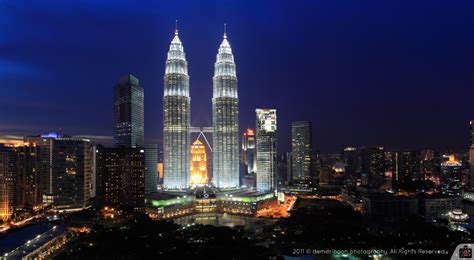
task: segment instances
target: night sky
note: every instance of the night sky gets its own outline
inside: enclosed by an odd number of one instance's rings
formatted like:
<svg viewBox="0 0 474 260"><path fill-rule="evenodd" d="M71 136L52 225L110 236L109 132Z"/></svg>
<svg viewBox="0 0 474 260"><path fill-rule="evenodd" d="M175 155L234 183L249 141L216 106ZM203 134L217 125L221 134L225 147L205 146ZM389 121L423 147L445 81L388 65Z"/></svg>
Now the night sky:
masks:
<svg viewBox="0 0 474 260"><path fill-rule="evenodd" d="M0 139L9 139L61 129L64 133L91 137L101 143L110 144L112 132L112 88L121 74L130 73L138 77L145 90L145 138L147 143L161 143L163 79L166 54L173 35L175 20L179 19L179 30L188 60L192 109L192 126L210 126L213 67L223 32L223 24L227 22L227 32L236 59L240 102L240 129L255 126L255 108L277 108L280 152L290 148L290 122L300 120L313 121L315 150L337 152L347 145L384 145L388 150L428 148L441 149L446 146L465 151L469 144L468 121L474 118L474 1L341 1L335 0L293 1L241 1L98 1L0 0Z"/></svg>

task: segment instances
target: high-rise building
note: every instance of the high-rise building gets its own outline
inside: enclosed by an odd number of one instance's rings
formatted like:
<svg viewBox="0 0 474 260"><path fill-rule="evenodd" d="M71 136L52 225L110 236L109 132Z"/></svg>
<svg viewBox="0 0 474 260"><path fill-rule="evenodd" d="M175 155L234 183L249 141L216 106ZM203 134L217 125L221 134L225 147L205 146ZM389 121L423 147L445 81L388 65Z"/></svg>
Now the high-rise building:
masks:
<svg viewBox="0 0 474 260"><path fill-rule="evenodd" d="M189 79L186 59L183 46L178 35L178 30L176 29L174 37L171 42L166 62L166 66L164 78L163 119L164 128L163 129L163 153L164 175L164 187L167 189L184 189L189 187L190 181L190 148L191 144L190 137L190 110Z"/></svg>
<svg viewBox="0 0 474 260"><path fill-rule="evenodd" d="M16 171L16 164L15 157L13 149L9 147L0 146L0 220L6 220L10 217L13 212L15 204L15 193Z"/></svg>
<svg viewBox="0 0 474 260"><path fill-rule="evenodd" d="M439 155L438 153L432 150L424 150L422 151L421 152L421 160L420 165L421 169L422 177L425 180L430 180L436 183L439 183L440 170L440 166Z"/></svg>
<svg viewBox="0 0 474 260"><path fill-rule="evenodd" d="M51 205L56 208L82 208L88 206L90 198L91 192L92 161L93 155L92 151L93 147L90 141L86 139L63 136L56 133L51 133L39 136L33 136L25 137L25 142L29 145L40 146L43 181L43 203Z"/></svg>
<svg viewBox="0 0 474 260"><path fill-rule="evenodd" d="M42 201L42 192L41 169L40 147L29 145L23 145L14 147L17 165L16 192L17 193L16 200L16 208L24 208L31 209L41 205Z"/></svg>
<svg viewBox="0 0 474 260"><path fill-rule="evenodd" d="M313 158L312 135L312 126L311 122L307 121L300 121L296 122L292 122L291 126L292 130L292 157L293 155L292 168L293 180L307 180L311 178L313 166Z"/></svg>
<svg viewBox="0 0 474 260"><path fill-rule="evenodd" d="M101 199L100 204L105 205L119 206L126 208L137 210L142 209L144 202L145 179L146 163L145 159L146 153L143 148L139 148L118 147L116 148L99 148L100 158L100 182L98 185L98 195Z"/></svg>
<svg viewBox="0 0 474 260"><path fill-rule="evenodd" d="M131 74L121 76L114 90L114 144L117 146L134 147L143 145L144 141L144 90L139 84L139 80Z"/></svg>
<svg viewBox="0 0 474 260"><path fill-rule="evenodd" d="M256 173L256 155L255 132L254 130L249 128L243 133L242 138L242 162L244 170L245 175L252 173Z"/></svg>
<svg viewBox="0 0 474 260"><path fill-rule="evenodd" d="M360 158L360 154L357 148L353 147L345 147L342 154L342 159L345 164L346 181L348 186L353 187L357 186L358 180L360 180L361 164Z"/></svg>
<svg viewBox="0 0 474 260"><path fill-rule="evenodd" d="M445 160L441 164L441 190L443 194L454 196L460 196L462 189L462 163L456 159L454 155L444 155Z"/></svg>
<svg viewBox="0 0 474 260"><path fill-rule="evenodd" d="M195 139L197 140L192 144L191 149L191 164L190 168L191 174L191 185L202 185L207 184L208 180L207 175L208 175L207 166L207 159L206 150L204 145L199 139Z"/></svg>
<svg viewBox="0 0 474 260"><path fill-rule="evenodd" d="M146 168L145 175L145 194L148 194L157 191L158 179L157 165L158 161L158 148L156 144L146 144L141 147L142 148L143 148L145 155L145 164Z"/></svg>
<svg viewBox="0 0 474 260"><path fill-rule="evenodd" d="M213 182L217 187L222 188L239 187L239 153L238 98L236 68L231 48L225 32L223 39L218 50L213 80L213 93L212 104L213 126L214 130L213 135Z"/></svg>
<svg viewBox="0 0 474 260"><path fill-rule="evenodd" d="M276 109L256 109L256 133L257 165L257 173L256 182L257 190L262 191L271 191L276 189L277 158L277 122Z"/></svg>
<svg viewBox="0 0 474 260"><path fill-rule="evenodd" d="M362 185L371 188L377 188L384 183L385 164L384 153L384 147L364 147L360 149L361 161L361 173Z"/></svg>
<svg viewBox="0 0 474 260"><path fill-rule="evenodd" d="M392 179L395 186L402 187L407 183L413 181L417 180L421 180L421 155L419 151L403 151L395 153L395 165L394 170L392 175Z"/></svg>

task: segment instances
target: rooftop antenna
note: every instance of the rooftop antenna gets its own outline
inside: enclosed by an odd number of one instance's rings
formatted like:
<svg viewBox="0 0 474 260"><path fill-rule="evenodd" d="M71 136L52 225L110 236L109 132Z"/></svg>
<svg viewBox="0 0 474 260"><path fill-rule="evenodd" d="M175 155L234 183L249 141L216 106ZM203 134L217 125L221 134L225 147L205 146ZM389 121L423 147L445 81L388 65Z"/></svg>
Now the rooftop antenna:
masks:
<svg viewBox="0 0 474 260"><path fill-rule="evenodd" d="M225 40L227 38L226 31L226 23L224 23L224 36L223 36Z"/></svg>
<svg viewBox="0 0 474 260"><path fill-rule="evenodd" d="M175 35L178 35L178 20L175 20Z"/></svg>

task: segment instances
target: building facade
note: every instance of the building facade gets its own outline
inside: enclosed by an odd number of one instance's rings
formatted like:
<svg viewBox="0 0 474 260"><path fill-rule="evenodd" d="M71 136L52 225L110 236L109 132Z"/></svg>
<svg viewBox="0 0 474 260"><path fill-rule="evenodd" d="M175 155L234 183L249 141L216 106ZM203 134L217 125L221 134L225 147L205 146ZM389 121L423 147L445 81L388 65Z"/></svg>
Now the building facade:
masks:
<svg viewBox="0 0 474 260"><path fill-rule="evenodd" d="M158 172L157 168L158 158L158 148L156 144L146 144L141 147L144 151L145 155L145 164L146 168L145 175L145 194L149 194L149 193L157 191L158 179Z"/></svg>
<svg viewBox="0 0 474 260"><path fill-rule="evenodd" d="M164 187L167 189L184 189L189 187L190 181L190 107L189 84L189 79L186 59L183 46L178 36L178 30L176 30L175 35L171 42L167 57L164 79L163 118L163 157L164 179Z"/></svg>
<svg viewBox="0 0 474 260"><path fill-rule="evenodd" d="M239 186L239 141L238 108L238 99L236 67L231 47L227 38L226 33L224 33L224 38L218 50L213 80L213 96L212 100L213 132L213 183L219 188L230 188Z"/></svg>
<svg viewBox="0 0 474 260"><path fill-rule="evenodd" d="M139 84L139 80L131 74L121 76L114 90L114 144L117 146L134 147L143 145L144 141L144 90Z"/></svg>
<svg viewBox="0 0 474 260"><path fill-rule="evenodd" d="M9 147L0 146L0 220L6 221L10 217L14 210L15 202L15 188L16 176L15 157L13 149Z"/></svg>
<svg viewBox="0 0 474 260"><path fill-rule="evenodd" d="M191 174L191 185L203 185L208 183L207 159L206 150L204 144L198 139L191 145L191 164L190 168Z"/></svg>
<svg viewBox="0 0 474 260"><path fill-rule="evenodd" d="M381 186L384 181L385 166L384 147L363 147L360 149L361 163L361 181L362 185L371 188L377 188Z"/></svg>
<svg viewBox="0 0 474 260"><path fill-rule="evenodd" d="M456 159L454 155L447 156L443 156L447 159L441 163L441 190L443 194L447 195L456 196L460 196L462 191L462 163Z"/></svg>
<svg viewBox="0 0 474 260"><path fill-rule="evenodd" d="M256 173L256 147L255 132L254 130L249 128L243 133L242 138L242 162L244 169L244 171L245 175L253 173Z"/></svg>
<svg viewBox="0 0 474 260"><path fill-rule="evenodd" d="M144 149L140 148L117 147L115 148L98 148L100 169L99 171L100 179L100 183L98 183L98 195L101 205L114 206L120 206L124 208L136 210L142 209L144 202L145 180L146 165Z"/></svg>
<svg viewBox="0 0 474 260"><path fill-rule="evenodd" d="M256 109L256 138L257 160L257 169L256 184L257 190L265 192L276 189L277 157L277 120L276 109Z"/></svg>
<svg viewBox="0 0 474 260"><path fill-rule="evenodd" d="M24 138L25 143L31 146L37 146L41 155L42 195L42 200L43 204L52 206L58 209L79 208L83 208L88 206L90 202L92 185L91 180L92 172L93 146L90 140L86 139L67 136L63 136L57 133L49 133L38 136L28 136Z"/></svg>
<svg viewBox="0 0 474 260"><path fill-rule="evenodd" d="M292 157L293 155L292 168L293 180L309 180L312 174L313 164L313 158L312 135L312 123L308 121L299 121L297 122L292 122L291 126L292 136Z"/></svg>

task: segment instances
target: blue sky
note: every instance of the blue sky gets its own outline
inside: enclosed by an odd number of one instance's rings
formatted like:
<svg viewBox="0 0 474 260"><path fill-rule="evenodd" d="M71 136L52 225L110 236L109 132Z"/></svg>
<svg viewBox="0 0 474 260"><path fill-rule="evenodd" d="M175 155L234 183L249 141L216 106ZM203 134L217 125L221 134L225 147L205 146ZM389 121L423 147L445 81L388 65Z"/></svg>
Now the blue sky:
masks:
<svg viewBox="0 0 474 260"><path fill-rule="evenodd" d="M315 148L324 151L339 151L346 145L383 145L390 149L442 148L448 145L459 150L468 147L468 121L474 118L473 100L474 70L474 3L469 1L221 1L112 1L52 1L0 0L0 87L2 99L0 103L0 139L61 129L69 134L95 136L102 142L112 133L112 89L120 74L131 73L138 77L145 90L145 136L148 143L161 143L163 75L166 53L173 34L175 18L179 20L180 35L188 59L192 102L192 124L196 126L210 126L213 64L222 35L224 22L228 24L228 36L234 52L239 80L240 110L240 124L242 129L255 126L255 108L277 107L281 153L289 149L291 121L308 120L313 122Z"/></svg>

